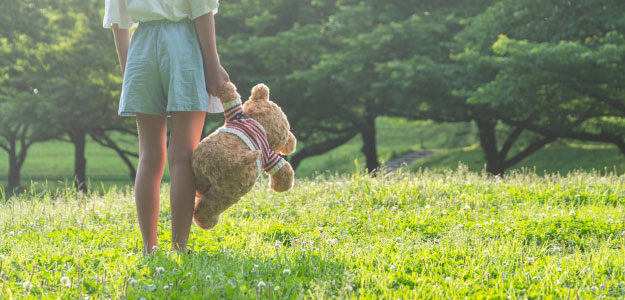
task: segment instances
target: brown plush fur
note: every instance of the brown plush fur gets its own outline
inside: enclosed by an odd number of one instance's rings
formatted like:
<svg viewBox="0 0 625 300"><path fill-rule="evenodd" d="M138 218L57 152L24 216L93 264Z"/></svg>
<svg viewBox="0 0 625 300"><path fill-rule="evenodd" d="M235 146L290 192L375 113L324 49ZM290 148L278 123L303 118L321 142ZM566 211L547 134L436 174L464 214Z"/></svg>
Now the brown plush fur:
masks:
<svg viewBox="0 0 625 300"><path fill-rule="evenodd" d="M197 191L197 197L193 217L195 224L204 229L212 228L218 223L220 214L229 207L239 201L241 197L252 189L258 176L256 161L260 155L260 151L252 151L247 146L238 136L225 132L214 132L201 141L192 156L192 166L195 177L195 184ZM285 154L294 153L296 146L296 139L290 131L290 126L285 115L277 105L269 100L269 88L263 84L258 84L253 89L249 100L244 103L243 110L246 117L252 118L259 122L265 129L270 146L275 152ZM287 163L270 178L270 187L277 192L287 191L292 187L294 179L294 172L291 165ZM223 103L235 100L240 97L234 85L228 82L222 88L219 97Z"/></svg>

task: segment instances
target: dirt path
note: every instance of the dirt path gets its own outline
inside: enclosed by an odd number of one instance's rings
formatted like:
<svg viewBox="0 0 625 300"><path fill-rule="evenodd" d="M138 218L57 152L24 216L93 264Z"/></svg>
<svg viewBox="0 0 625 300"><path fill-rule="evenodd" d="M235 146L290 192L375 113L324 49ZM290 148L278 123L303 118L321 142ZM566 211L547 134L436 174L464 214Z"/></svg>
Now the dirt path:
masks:
<svg viewBox="0 0 625 300"><path fill-rule="evenodd" d="M418 159L426 157L433 153L432 151L424 150L420 150L416 151L412 151L394 158L386 162L384 165L385 168L391 171L395 171L401 167L409 166L413 162Z"/></svg>

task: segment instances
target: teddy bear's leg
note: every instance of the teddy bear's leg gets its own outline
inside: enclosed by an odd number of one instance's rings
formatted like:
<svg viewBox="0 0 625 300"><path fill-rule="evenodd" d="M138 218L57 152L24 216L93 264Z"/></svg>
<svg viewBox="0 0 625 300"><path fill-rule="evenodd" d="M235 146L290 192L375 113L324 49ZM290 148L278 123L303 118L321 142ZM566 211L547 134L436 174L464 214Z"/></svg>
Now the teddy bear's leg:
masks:
<svg viewBox="0 0 625 300"><path fill-rule="evenodd" d="M238 201L235 199L229 199L217 193L216 189L212 188L208 192L197 199L195 205L193 219L196 225L203 229L210 229L217 225L220 214L235 203Z"/></svg>

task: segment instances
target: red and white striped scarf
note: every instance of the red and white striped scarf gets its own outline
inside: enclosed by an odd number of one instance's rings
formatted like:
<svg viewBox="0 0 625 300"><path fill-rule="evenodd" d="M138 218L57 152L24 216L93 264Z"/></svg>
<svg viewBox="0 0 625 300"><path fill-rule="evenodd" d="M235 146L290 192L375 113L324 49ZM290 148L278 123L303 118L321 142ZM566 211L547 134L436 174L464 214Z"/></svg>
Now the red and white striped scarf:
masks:
<svg viewBox="0 0 625 300"><path fill-rule="evenodd" d="M251 150L261 150L261 154L257 163L260 175L261 168L271 176L277 171L287 162L271 149L268 142L265 131L261 124L255 120L250 118L246 118L243 114L241 100L237 99L223 104L226 121L224 125L217 131L224 132L228 132L236 135L242 139Z"/></svg>

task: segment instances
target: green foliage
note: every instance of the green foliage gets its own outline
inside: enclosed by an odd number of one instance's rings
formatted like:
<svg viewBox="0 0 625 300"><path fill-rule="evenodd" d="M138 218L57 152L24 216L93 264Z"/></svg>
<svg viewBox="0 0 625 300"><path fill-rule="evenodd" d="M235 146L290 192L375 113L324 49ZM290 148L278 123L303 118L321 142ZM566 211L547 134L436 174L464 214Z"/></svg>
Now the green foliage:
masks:
<svg viewBox="0 0 625 300"><path fill-rule="evenodd" d="M515 173L503 179L468 172L463 169L456 172L387 175L375 178L359 175L326 179L300 180L290 193L274 194L263 182L225 214L219 226L208 232L193 227L190 239L193 254L181 254L170 250L169 201L161 201L164 206L159 218L159 234L161 250L150 256L142 256L132 192L113 189L100 196L77 194L73 192L26 194L0 202L0 282L0 292L7 297L75 298L85 296L92 298L333 298L510 298L621 297L625 294L625 245L623 211L623 177L578 173L565 176L538 177L530 173Z"/></svg>

